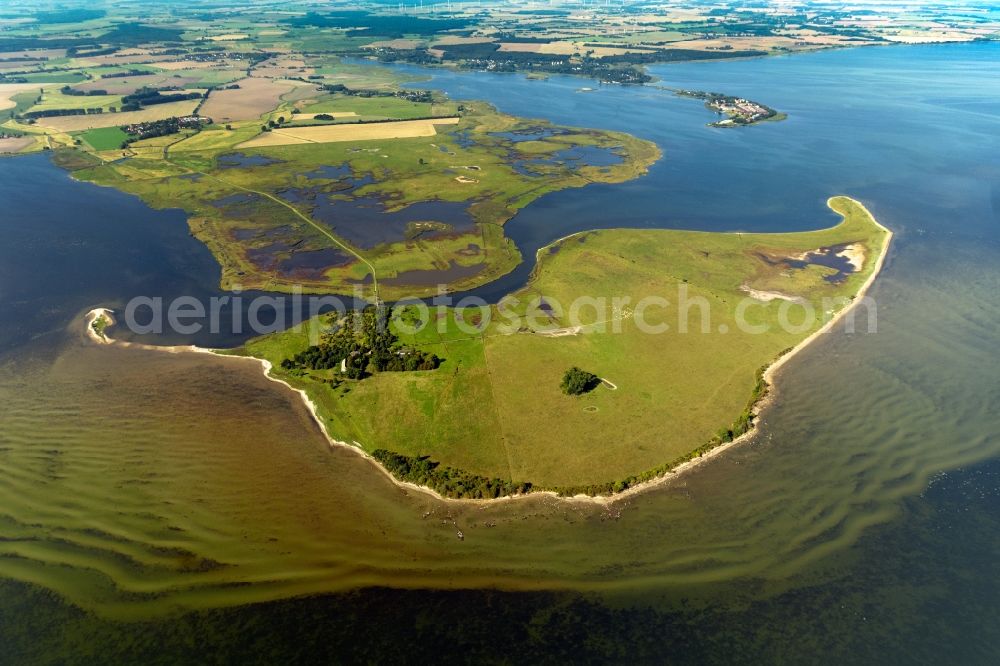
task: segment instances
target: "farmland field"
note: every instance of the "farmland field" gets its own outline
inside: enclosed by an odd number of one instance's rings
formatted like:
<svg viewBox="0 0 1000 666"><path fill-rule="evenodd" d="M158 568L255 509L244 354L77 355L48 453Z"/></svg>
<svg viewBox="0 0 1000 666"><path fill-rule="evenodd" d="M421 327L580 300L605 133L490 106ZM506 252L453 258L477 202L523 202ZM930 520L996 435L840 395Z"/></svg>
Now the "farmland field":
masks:
<svg viewBox="0 0 1000 666"><path fill-rule="evenodd" d="M35 137L14 137L12 138L0 138L0 153L17 153L32 145L35 141Z"/></svg>
<svg viewBox="0 0 1000 666"><path fill-rule="evenodd" d="M176 116L190 115L201 101L196 99L160 104L136 111L39 118L38 125L60 131L77 131L97 128L116 127L129 124L153 121Z"/></svg>
<svg viewBox="0 0 1000 666"><path fill-rule="evenodd" d="M59 92L58 87L46 86L41 96L41 101L30 108L29 112L43 111L57 109L86 109L99 108L107 111L112 107L117 108L121 106L121 95L101 95L91 96L69 95Z"/></svg>
<svg viewBox="0 0 1000 666"><path fill-rule="evenodd" d="M16 102L11 98L16 94L33 91L38 91L38 86L30 83L0 83L0 111L16 107Z"/></svg>
<svg viewBox="0 0 1000 666"><path fill-rule="evenodd" d="M128 139L129 135L117 127L92 128L78 136L96 151L103 151L116 149L120 147L122 143Z"/></svg>
<svg viewBox="0 0 1000 666"><path fill-rule="evenodd" d="M203 114L217 122L224 122L244 120L253 120L277 108L281 97L302 83L260 78L245 78L234 82L239 88L232 89L223 89L212 91L202 108Z"/></svg>
<svg viewBox="0 0 1000 666"><path fill-rule="evenodd" d="M348 123L324 126L313 126L274 130L263 134L240 145L241 148L274 146L307 143L322 143L427 137L437 135L436 126L458 124L459 118L447 118L371 123Z"/></svg>

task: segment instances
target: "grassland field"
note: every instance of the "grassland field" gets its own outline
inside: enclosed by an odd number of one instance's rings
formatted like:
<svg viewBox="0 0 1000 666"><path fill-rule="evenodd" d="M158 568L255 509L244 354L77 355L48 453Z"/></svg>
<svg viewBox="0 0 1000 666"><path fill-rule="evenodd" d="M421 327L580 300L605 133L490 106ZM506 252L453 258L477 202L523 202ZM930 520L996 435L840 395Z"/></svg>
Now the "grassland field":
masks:
<svg viewBox="0 0 1000 666"><path fill-rule="evenodd" d="M106 151L119 149L122 143L128 139L129 135L127 134L118 127L94 128L80 134L78 137L96 151Z"/></svg>

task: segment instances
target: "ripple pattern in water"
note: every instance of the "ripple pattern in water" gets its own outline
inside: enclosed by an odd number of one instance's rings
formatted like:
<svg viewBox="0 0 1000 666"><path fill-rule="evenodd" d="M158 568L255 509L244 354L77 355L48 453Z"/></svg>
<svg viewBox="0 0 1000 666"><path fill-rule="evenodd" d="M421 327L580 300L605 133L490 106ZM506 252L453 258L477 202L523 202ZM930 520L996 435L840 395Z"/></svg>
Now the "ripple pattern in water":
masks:
<svg viewBox="0 0 1000 666"><path fill-rule="evenodd" d="M58 354L32 347L6 364L0 385L3 424L0 445L0 575L51 587L81 606L114 616L128 617L379 585L447 588L572 589L651 594L670 588L710 599L716 583L745 580L780 590L784 580L829 565L870 527L894 517L901 499L920 493L932 475L998 454L998 362L984 338L1000 314L998 272L981 269L997 249L944 242L899 250L874 292L880 307L878 335L832 335L807 352L781 377L776 400L758 439L685 478L607 508L539 499L487 506L446 504L398 489L352 452L329 451L294 395L265 380L253 364L227 359L88 346L71 333ZM946 251L960 268L930 276L917 288L903 281Z"/></svg>

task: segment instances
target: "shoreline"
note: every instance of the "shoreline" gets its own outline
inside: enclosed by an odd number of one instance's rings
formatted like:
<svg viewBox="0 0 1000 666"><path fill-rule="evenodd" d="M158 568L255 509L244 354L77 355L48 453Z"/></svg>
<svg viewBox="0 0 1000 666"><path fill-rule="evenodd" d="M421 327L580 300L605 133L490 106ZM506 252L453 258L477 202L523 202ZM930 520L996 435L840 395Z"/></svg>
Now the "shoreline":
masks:
<svg viewBox="0 0 1000 666"><path fill-rule="evenodd" d="M370 462L400 489L417 492L443 502L477 504L506 502L531 498L550 497L564 502L597 504L606 506L675 480L692 469L753 438L758 432L759 416L772 404L775 378L781 369L800 352L828 332L858 305L870 289L882 270L894 236L893 232L879 222L861 202L851 199L870 217L874 224L886 233L885 241L870 274L849 303L822 326L789 350L773 360L762 373L768 389L752 408L754 419L748 431L728 442L722 443L656 477L609 495L585 495L563 496L552 490L541 490L495 498L475 499L446 497L429 487L398 479L377 460L362 448L360 443L337 440L330 433L320 416L315 404L305 391L271 375L272 362L260 358L222 353L218 350L191 345L177 346L164 346L116 340L106 333L101 337L93 328L93 324L101 315L108 319L108 329L116 325L113 311L102 307L91 309L85 316L87 337L98 344L172 353L201 353L223 358L241 359L259 364L266 379L279 384L298 394L329 446L349 449ZM551 245L586 231L581 231L567 236ZM827 206L833 211L831 203L835 197L827 199Z"/></svg>

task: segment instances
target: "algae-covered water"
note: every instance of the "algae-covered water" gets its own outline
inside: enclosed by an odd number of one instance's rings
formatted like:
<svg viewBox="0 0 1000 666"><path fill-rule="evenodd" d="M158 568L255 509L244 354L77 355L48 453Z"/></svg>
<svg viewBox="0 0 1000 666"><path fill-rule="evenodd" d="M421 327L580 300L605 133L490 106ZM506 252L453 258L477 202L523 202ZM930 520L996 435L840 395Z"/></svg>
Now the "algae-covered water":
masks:
<svg viewBox="0 0 1000 666"><path fill-rule="evenodd" d="M746 95L790 114L787 121L729 131L704 127L713 117L698 104L662 91L615 87L579 94L583 81L443 73L433 82L460 96L491 99L505 111L628 131L658 140L666 157L646 178L616 189L600 186L547 196L515 217L510 232L527 249L580 226L664 226L712 229L801 229L829 223L822 204L832 193L856 196L897 233L890 260L871 293L878 303L877 335L829 335L787 366L759 437L682 479L606 508L539 498L486 506L446 504L397 488L352 452L328 449L296 396L263 378L254 365L226 359L91 345L83 334L83 312L97 305L119 306L135 294L212 296L219 271L175 211L153 212L121 193L74 182L42 156L0 160L0 601L0 662L268 658L511 660L894 662L992 663L1000 648L1000 585L995 564L1000 548L1000 365L996 353L1000 315L1000 119L999 45L866 49L773 59L654 68L667 85Z"/></svg>

